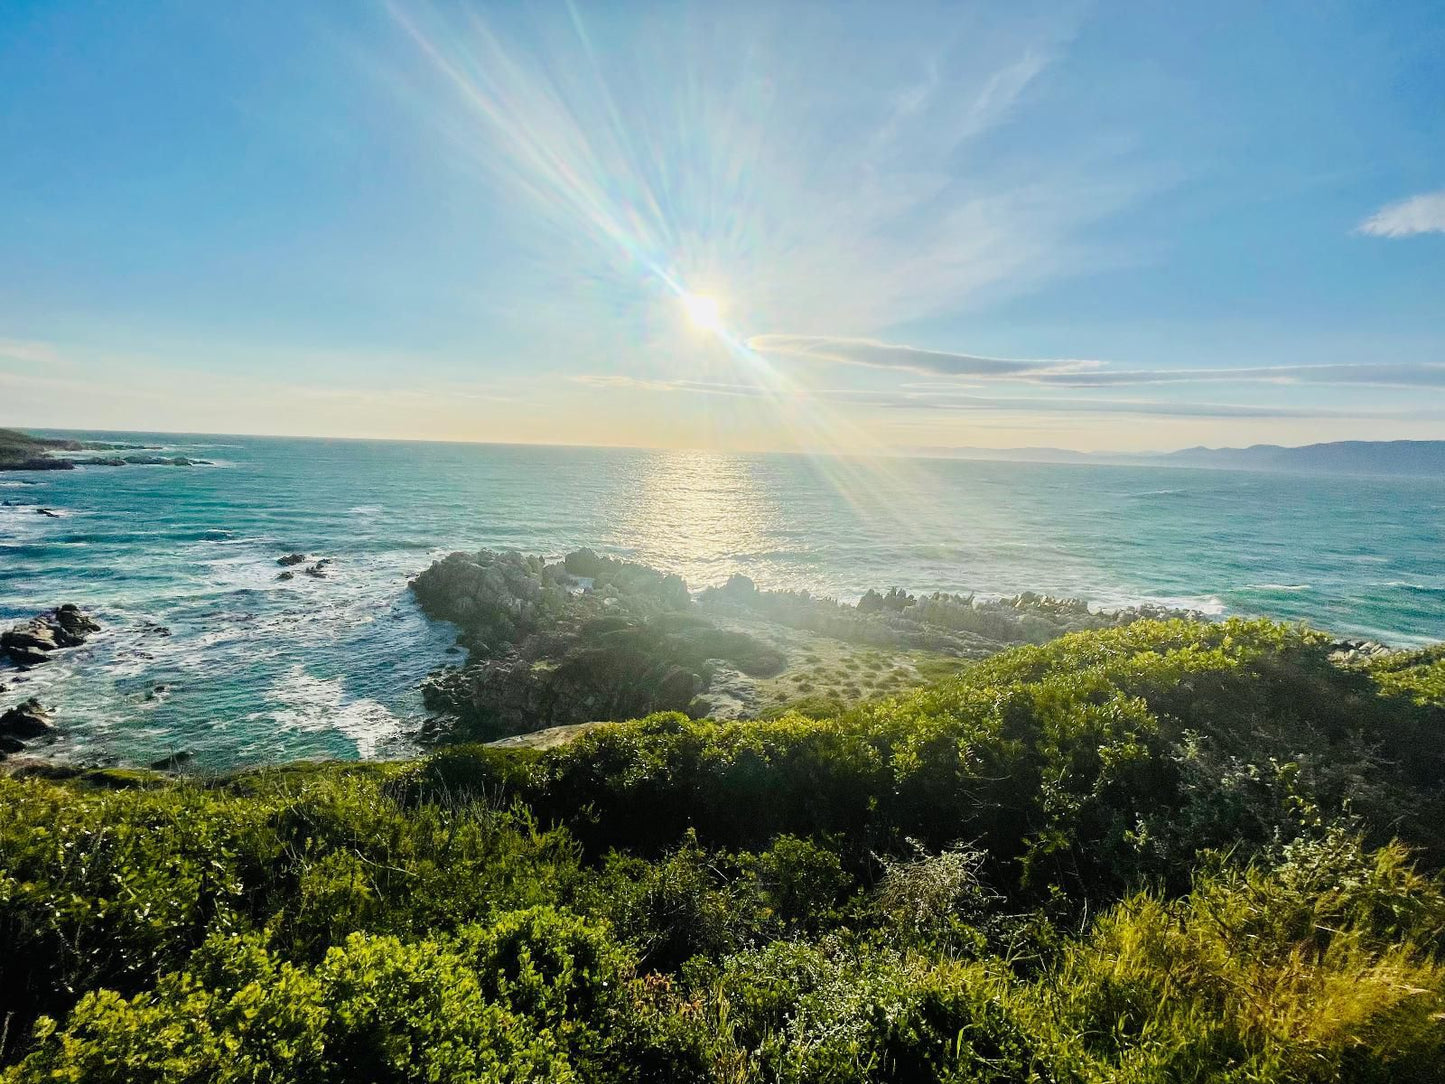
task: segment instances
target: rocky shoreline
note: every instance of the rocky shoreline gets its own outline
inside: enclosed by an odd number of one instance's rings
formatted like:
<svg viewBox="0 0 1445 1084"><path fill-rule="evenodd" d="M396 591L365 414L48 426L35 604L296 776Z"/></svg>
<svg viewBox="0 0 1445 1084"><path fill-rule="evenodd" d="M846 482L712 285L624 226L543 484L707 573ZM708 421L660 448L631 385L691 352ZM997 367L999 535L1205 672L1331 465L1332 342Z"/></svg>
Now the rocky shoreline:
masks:
<svg viewBox="0 0 1445 1084"><path fill-rule="evenodd" d="M456 624L467 661L435 670L423 685L424 702L433 715L423 735L430 741L494 740L535 731L670 711L724 719L763 716L791 707L805 711L836 710L869 697L895 692L1004 648L1149 618L1204 615L1148 607L1096 613L1083 602L1029 593L1002 600L939 594L917 597L895 588L884 594L871 590L855 605L799 592L761 591L744 575L694 595L680 578L639 564L606 558L584 548L555 563L509 550L452 553L417 576L410 586L425 614Z"/></svg>
<svg viewBox="0 0 1445 1084"><path fill-rule="evenodd" d="M569 740L591 727L668 710L718 720L774 717L789 711L817 717L839 715L860 702L905 691L1013 646L1043 643L1068 633L1126 625L1143 619L1208 618L1197 612L1146 606L1113 611L1092 610L1084 601L1030 593L997 599L951 594L912 595L898 588L868 592L855 604L801 592L762 590L744 575L693 593L679 576L581 549L555 561L511 551L456 552L436 561L408 586L425 616L455 625L458 663L437 667L420 685L428 715L415 736L425 745L480 741L540 747ZM69 602L0 631L0 693L22 694L18 683L7 689L4 669L23 673L85 643L101 626L79 606ZM0 759L11 772L51 754L26 748L37 740L50 746L60 735L48 705L33 696L0 704ZM279 580L301 575L325 580L333 560L297 552L275 557ZM1341 666L1359 665L1392 649L1370 641L1340 640L1333 645L1331 660ZM154 771L186 771L191 754L183 749L149 765ZM160 684L146 698L165 693Z"/></svg>
<svg viewBox="0 0 1445 1084"><path fill-rule="evenodd" d="M59 651L80 646L102 627L91 616L74 604L64 604L15 625L0 635L0 658L21 671L28 670L51 661ZM34 696L0 713L0 759L26 751L29 741L53 738L56 730L49 710ZM0 693L7 687L0 683Z"/></svg>

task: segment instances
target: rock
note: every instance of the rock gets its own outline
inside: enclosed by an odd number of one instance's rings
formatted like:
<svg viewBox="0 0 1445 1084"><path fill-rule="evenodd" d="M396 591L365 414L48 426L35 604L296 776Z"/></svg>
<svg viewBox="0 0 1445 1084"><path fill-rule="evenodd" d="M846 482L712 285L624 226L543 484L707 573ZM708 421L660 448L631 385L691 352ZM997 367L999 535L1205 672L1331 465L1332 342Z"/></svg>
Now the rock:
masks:
<svg viewBox="0 0 1445 1084"><path fill-rule="evenodd" d="M17 460L0 462L0 470L27 470L32 471L71 470L75 468L75 464L70 460L45 456L39 456Z"/></svg>
<svg viewBox="0 0 1445 1084"><path fill-rule="evenodd" d="M83 643L90 633L99 631L100 625L73 603L60 605L54 612L54 619L64 632L61 646L76 646Z"/></svg>
<svg viewBox="0 0 1445 1084"><path fill-rule="evenodd" d="M32 697L0 715L0 735L18 739L42 737L53 733L54 729L49 713L37 698Z"/></svg>
<svg viewBox="0 0 1445 1084"><path fill-rule="evenodd" d="M288 569L282 571L277 575L277 579L284 581L294 579L295 574L294 571Z"/></svg>
<svg viewBox="0 0 1445 1084"><path fill-rule="evenodd" d="M17 738L7 735L0 734L0 758L13 754L21 752L26 748L24 743Z"/></svg>
<svg viewBox="0 0 1445 1084"><path fill-rule="evenodd" d="M748 596L754 595L758 592L754 581L749 577L740 573L733 573L720 591L733 595Z"/></svg>
<svg viewBox="0 0 1445 1084"><path fill-rule="evenodd" d="M327 577L326 567L329 562L323 560L309 566L304 570L307 575L318 579Z"/></svg>
<svg viewBox="0 0 1445 1084"><path fill-rule="evenodd" d="M1365 662L1378 656L1392 653L1394 649L1377 641L1342 639L1330 645L1328 656L1333 661L1347 664Z"/></svg>
<svg viewBox="0 0 1445 1084"><path fill-rule="evenodd" d="M564 568L570 575L590 579L595 578L604 568L603 561L593 550L585 548L567 554L564 559Z"/></svg>
<svg viewBox="0 0 1445 1084"><path fill-rule="evenodd" d="M61 518L59 513L53 511L47 508L42 507L38 507L34 510L36 514L52 518Z"/></svg>
<svg viewBox="0 0 1445 1084"><path fill-rule="evenodd" d="M20 645L5 645L5 653L16 666L25 667L31 667L49 661L50 657L48 652L39 648Z"/></svg>
<svg viewBox="0 0 1445 1084"><path fill-rule="evenodd" d="M73 604L65 604L53 610L16 625L0 635L0 652L18 666L31 666L48 661L55 649L78 646L84 643L90 634L99 630L99 624Z"/></svg>
<svg viewBox="0 0 1445 1084"><path fill-rule="evenodd" d="M292 553L276 559L277 564L286 567L294 566L305 563L308 557L303 553Z"/></svg>

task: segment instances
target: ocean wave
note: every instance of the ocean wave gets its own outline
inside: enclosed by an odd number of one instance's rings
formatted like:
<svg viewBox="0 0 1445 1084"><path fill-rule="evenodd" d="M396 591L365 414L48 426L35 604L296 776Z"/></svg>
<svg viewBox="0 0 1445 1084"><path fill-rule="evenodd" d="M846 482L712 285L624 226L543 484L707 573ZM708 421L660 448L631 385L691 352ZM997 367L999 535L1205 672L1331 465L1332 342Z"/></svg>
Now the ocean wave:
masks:
<svg viewBox="0 0 1445 1084"><path fill-rule="evenodd" d="M1306 584L1260 583L1258 584L1245 584L1241 590L1248 590L1278 592L1295 592L1311 590L1313 585Z"/></svg>
<svg viewBox="0 0 1445 1084"><path fill-rule="evenodd" d="M347 700L342 678L317 678L299 664L291 668L283 680L268 690L266 697L274 706L271 713L282 730L337 732L355 744L357 755L364 759L375 757L385 743L403 735L403 723L389 708L377 701L365 698Z"/></svg>
<svg viewBox="0 0 1445 1084"><path fill-rule="evenodd" d="M1405 581L1394 580L1385 582L1379 585L1431 595L1445 595L1445 585L1433 585L1416 583Z"/></svg>

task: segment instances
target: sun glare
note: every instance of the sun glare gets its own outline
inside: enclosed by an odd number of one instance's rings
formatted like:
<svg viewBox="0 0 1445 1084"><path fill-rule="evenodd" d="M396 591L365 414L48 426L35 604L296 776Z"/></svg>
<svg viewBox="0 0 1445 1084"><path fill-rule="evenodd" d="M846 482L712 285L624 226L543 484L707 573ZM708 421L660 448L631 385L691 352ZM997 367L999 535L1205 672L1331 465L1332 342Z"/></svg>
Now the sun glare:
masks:
<svg viewBox="0 0 1445 1084"><path fill-rule="evenodd" d="M714 298L706 295L692 294L683 294L681 300L690 320L699 329L716 332L721 328L721 310L718 301Z"/></svg>

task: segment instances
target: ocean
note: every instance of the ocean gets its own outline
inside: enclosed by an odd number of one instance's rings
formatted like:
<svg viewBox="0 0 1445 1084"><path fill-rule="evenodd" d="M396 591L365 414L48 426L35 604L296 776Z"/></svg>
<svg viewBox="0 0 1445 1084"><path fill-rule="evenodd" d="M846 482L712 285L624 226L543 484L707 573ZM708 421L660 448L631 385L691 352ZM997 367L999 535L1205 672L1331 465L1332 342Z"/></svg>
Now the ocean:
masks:
<svg viewBox="0 0 1445 1084"><path fill-rule="evenodd" d="M1445 479L1308 476L1191 469L934 460L859 460L681 451L102 433L53 434L160 446L215 466L137 466L1 475L0 538L0 620L7 624L68 601L94 612L105 629L89 643L25 674L0 669L0 709L33 694L52 707L64 736L42 752L75 763L142 764L185 750L199 767L217 769L304 757L404 756L422 709L416 686L429 670L450 659L454 632L419 615L406 582L438 556L457 549L506 548L557 556L582 545L679 573L694 590L745 572L762 587L803 589L852 601L869 587L1005 595L1027 590L1086 598L1099 607L1146 602L1302 621L1336 632L1405 646L1445 638ZM330 560L327 578L278 579L277 557L295 551Z"/></svg>

